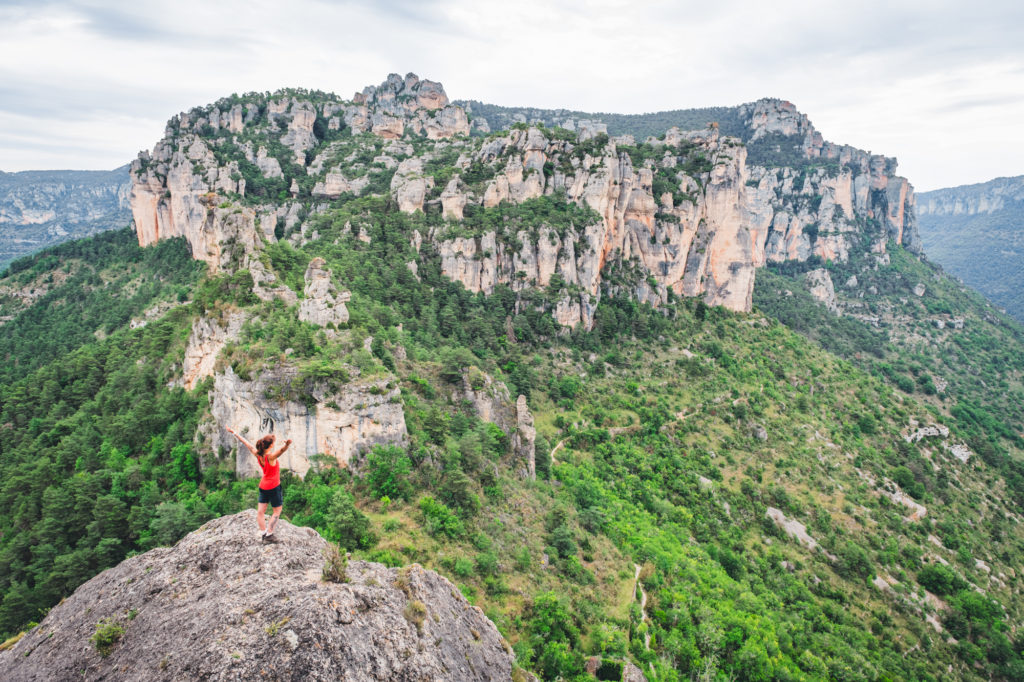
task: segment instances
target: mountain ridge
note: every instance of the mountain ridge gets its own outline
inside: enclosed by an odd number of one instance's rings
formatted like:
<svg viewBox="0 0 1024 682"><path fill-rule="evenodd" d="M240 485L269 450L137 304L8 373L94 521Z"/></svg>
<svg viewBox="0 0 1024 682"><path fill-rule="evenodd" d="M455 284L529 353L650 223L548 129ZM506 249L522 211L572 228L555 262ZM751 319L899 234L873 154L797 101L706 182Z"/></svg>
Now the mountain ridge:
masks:
<svg viewBox="0 0 1024 682"><path fill-rule="evenodd" d="M987 182L936 190L918 195L921 233L927 255L966 283L976 288L1019 320L1024 320L1024 271L1020 257L1024 250L1024 176L997 178Z"/></svg>
<svg viewBox="0 0 1024 682"><path fill-rule="evenodd" d="M85 171L71 170L0 172L0 270L16 259L46 246L124 226L130 222L128 164L112 171Z"/></svg>
<svg viewBox="0 0 1024 682"><path fill-rule="evenodd" d="M827 142L790 102L764 99L742 110L752 126L751 141L764 140L768 151L789 160L795 151L802 165L783 174L745 166L746 148L738 141L720 137L717 127L688 134L673 128L663 142L654 139L622 155L616 146L634 147L633 138L613 140L594 127L562 139L533 128L473 144L465 110L450 103L440 84L392 74L380 87L368 87L347 102L325 94L249 95L245 105L230 99L171 119L165 140L133 163L132 207L142 246L165 236L185 235L197 257L216 268L239 257L259 281L263 269L250 257L262 239L275 240L278 221L294 230L298 199L329 200L347 193L360 194L368 182L353 185L337 165L332 174L325 166L342 130L384 141L373 148L384 167L378 182L387 182L403 213L428 215L431 196L444 222L466 223L466 206L487 209L549 197L594 210L602 223L576 226L568 237L584 248L567 249L561 237L536 240L537 253L502 251L499 235L485 231L479 244L443 239L426 224L418 240L429 239L441 251L445 271L473 290L489 290L498 282L510 283L520 260L537 263L526 270L526 280L545 286L550 275L538 264L554 260L552 271L581 293L566 292L556 306L559 324L591 326L601 287L601 272L608 260L637 264L654 280L636 282L635 294L640 300L663 305L671 295L703 295L707 302L749 311L755 269L768 260L847 258L852 241L874 239L871 248L883 253L889 237L913 250L919 249L911 186L895 174L895 160ZM451 150L443 188L424 173L424 162L436 157L399 144L408 124L412 135L425 133L428 145ZM279 204L255 205L245 194L268 179L277 183ZM482 164L483 183L477 190L461 179L474 162ZM278 137L278 157L272 157L253 135ZM596 155L577 154L589 142ZM544 243L551 242L552 253L539 253ZM314 214L327 206L312 204Z"/></svg>

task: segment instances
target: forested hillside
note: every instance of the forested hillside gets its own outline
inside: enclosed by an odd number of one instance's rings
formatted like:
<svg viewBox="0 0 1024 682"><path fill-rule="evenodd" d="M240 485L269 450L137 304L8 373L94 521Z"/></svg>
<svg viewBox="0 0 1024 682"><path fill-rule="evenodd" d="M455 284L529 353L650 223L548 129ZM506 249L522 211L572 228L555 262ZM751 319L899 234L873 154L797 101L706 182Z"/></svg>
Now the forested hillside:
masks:
<svg viewBox="0 0 1024 682"><path fill-rule="evenodd" d="M881 156L811 161L801 120L748 144L710 130L639 144L524 125L485 137L469 137L469 122L435 84L409 76L364 91L351 101L307 90L236 96L173 118L168 137L133 165L136 232L120 231L54 248L14 263L1 280L4 370L0 378L0 486L11 511L0 524L0 632L13 637L90 576L134 553L174 542L209 519L252 507L256 498L251 455L237 451L224 426L296 440L282 471L285 515L360 557L396 566L417 562L446 576L497 625L517 655L516 679L588 680L588 658L601 679L620 679L626 661L638 665L648 680L725 679L1022 679L1024 605L1015 580L1024 567L1021 327L918 257L907 185ZM790 114L774 100L758 111Z"/></svg>
<svg viewBox="0 0 1024 682"><path fill-rule="evenodd" d="M0 172L0 269L14 260L51 245L92 235L103 231L125 227L131 221L127 198L129 183L127 165L112 171L25 171L13 173Z"/></svg>
<svg viewBox="0 0 1024 682"><path fill-rule="evenodd" d="M922 238L929 257L970 286L976 289L1019 321L1024 320L1024 228L1024 177L998 179L976 185L937 190L922 194L919 199Z"/></svg>

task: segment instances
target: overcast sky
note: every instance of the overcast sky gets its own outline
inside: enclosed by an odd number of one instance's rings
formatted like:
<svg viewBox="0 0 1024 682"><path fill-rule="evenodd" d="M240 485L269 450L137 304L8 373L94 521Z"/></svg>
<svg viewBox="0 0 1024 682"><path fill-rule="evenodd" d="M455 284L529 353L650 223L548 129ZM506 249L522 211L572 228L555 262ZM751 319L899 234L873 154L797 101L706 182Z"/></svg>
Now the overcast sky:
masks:
<svg viewBox="0 0 1024 682"><path fill-rule="evenodd" d="M441 81L452 99L475 99L497 104L630 113L743 103L767 96L786 98L807 114L826 139L897 157L902 171L920 191L1024 173L1024 1L828 2L726 0L676 1L610 0L389 0L385 2L320 0L176 0L172 2L60 0L0 0L0 171L55 168L108 169L124 164L158 140L170 115L231 93L297 86L337 92L345 97L396 72Z"/></svg>

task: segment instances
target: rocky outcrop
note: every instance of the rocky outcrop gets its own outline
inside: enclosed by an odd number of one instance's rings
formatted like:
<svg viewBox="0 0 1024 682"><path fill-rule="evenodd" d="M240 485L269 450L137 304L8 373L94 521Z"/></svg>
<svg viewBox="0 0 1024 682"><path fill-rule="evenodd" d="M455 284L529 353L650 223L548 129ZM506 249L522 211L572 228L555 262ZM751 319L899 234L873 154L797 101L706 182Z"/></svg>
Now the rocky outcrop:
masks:
<svg viewBox="0 0 1024 682"><path fill-rule="evenodd" d="M472 404L475 412L482 421L495 424L507 434L512 434L517 424L516 405L512 403L507 385L503 382L494 380L490 375L474 367L462 376L462 399Z"/></svg>
<svg viewBox="0 0 1024 682"><path fill-rule="evenodd" d="M429 139L444 139L459 135L468 135L470 131L469 119L461 106L450 105L441 83L419 79L415 74L409 73L403 78L397 74L390 74L385 82L378 86L370 86L354 96L353 101L377 112L371 118L372 131L378 136L392 139L402 137L406 126L416 134L424 133Z"/></svg>
<svg viewBox="0 0 1024 682"><path fill-rule="evenodd" d="M409 213L423 210L427 190L434 186L433 177L423 175L423 159L415 157L402 161L398 166L392 178L390 187L392 196L397 202L400 210Z"/></svg>
<svg viewBox="0 0 1024 682"><path fill-rule="evenodd" d="M835 293L834 285L828 270L823 268L819 268L806 273L805 279L809 292L815 299L824 304L829 311L834 313L839 314L839 308Z"/></svg>
<svg viewBox="0 0 1024 682"><path fill-rule="evenodd" d="M347 324L349 316L345 303L351 299L351 295L348 291L338 292L331 279L331 272L325 268L325 259L317 257L311 260L305 273L305 282L304 297L299 306L299 319L321 326Z"/></svg>
<svg viewBox="0 0 1024 682"><path fill-rule="evenodd" d="M826 197L845 208L853 202L857 213L846 212L846 218L861 217L858 229L863 231L866 220L874 220L885 229L885 236L919 254L922 246L917 224L913 189L905 178L895 175L897 164L896 159L868 153L850 146L827 142L813 126L806 115L800 113L792 103L783 100L767 98L738 107L738 114L746 127L749 142L754 143L773 134L798 138L806 161L822 164L812 173L818 177L806 178L805 169L789 169L804 174L804 181L790 191L820 201L826 213L829 207ZM821 244L821 256L826 259L833 257L828 254L829 249L841 249L845 240L832 237L833 244ZM828 221L829 230L842 232L841 223ZM751 168L752 178L762 175ZM825 169L829 162L839 169ZM846 254L841 252L840 260L846 260Z"/></svg>
<svg viewBox="0 0 1024 682"><path fill-rule="evenodd" d="M461 107L451 105L440 84L408 74L404 79L393 74L380 86L366 89L350 103L328 96L280 93L267 98L262 109L252 102L243 106L226 99L172 118L165 136L150 153L142 152L131 167L130 206L140 245L145 246L165 238L183 236L188 240L195 258L206 261L214 270L248 265L247 257L262 238L273 241L273 231L255 231L252 218L260 210L238 204L237 198L246 196L246 183L237 161L222 160L241 154L258 169L265 180L286 179L293 199L303 190L296 177L286 177L282 164L301 167L318 177L310 194L316 198L335 199L347 192L358 194L370 180L363 174L348 179L338 168L324 175L322 156L308 161L307 156L318 144L317 120L327 119L327 130L339 130L344 124L357 133L369 130L381 138L398 140L408 132L437 140L470 134L468 119ZM246 131L272 138L292 151L293 159L277 158L269 153L271 146L239 141L239 137L210 139L209 130ZM432 178L417 177L410 184L404 204L405 208L423 207L415 192L425 193L432 185Z"/></svg>
<svg viewBox="0 0 1024 682"><path fill-rule="evenodd" d="M251 441L264 434L274 433L280 442L290 438L294 442L281 458L282 466L302 477L314 464L314 455L325 454L342 467L358 465L360 456L374 445L383 444L405 445L407 438L406 425L397 387L387 379L354 380L337 390L300 378L296 369L286 365L262 371L256 379L244 381L229 368L216 376L210 399L211 420L200 427L200 436L209 451L235 451L237 474L242 477L259 475L260 471L255 460L247 450L240 448L225 428L230 426ZM301 387L305 402L299 402L295 386Z"/></svg>
<svg viewBox="0 0 1024 682"><path fill-rule="evenodd" d="M311 193L314 198L336 199L347 193L358 195L368 183L368 179L364 176L350 180L339 170L327 173L323 180L316 183Z"/></svg>
<svg viewBox="0 0 1024 682"><path fill-rule="evenodd" d="M516 429L512 439L512 449L517 458L522 460L524 467L521 471L521 475L532 480L536 479L535 452L536 431L533 417L528 408L525 395L520 395L516 402Z"/></svg>
<svg viewBox="0 0 1024 682"><path fill-rule="evenodd" d="M261 545L256 535L255 510L212 520L171 547L161 547L131 558L91 579L49 612L41 623L0 656L5 681L78 679L87 671L87 678L147 681L197 679L222 680L276 679L301 680L510 680L514 656L495 626L446 579L417 565L397 569L358 560L347 564L347 583L329 582L323 578L327 542L312 529L293 526L283 519L276 525L277 543ZM92 637L105 624L122 629L119 637L113 637L106 658L99 653Z"/></svg>
<svg viewBox="0 0 1024 682"><path fill-rule="evenodd" d="M756 269L771 261L819 259L844 262L855 249L884 253L889 239L913 249L919 248L912 188L895 173L895 160L827 142L791 103L766 99L736 108L747 142L763 159L772 156L756 145L772 145L778 136L799 140L798 158L782 155L779 167L747 166L748 149L740 139L721 135L717 123L698 131L669 130L662 139L650 138L639 147L630 135L608 138L606 125L592 121L573 122L574 140L538 127L517 128L485 140L454 139L470 132L464 110L451 105L439 84L393 73L381 85L364 89L349 102L313 94L269 97L265 114L218 105L174 118L168 137L133 165L132 205L141 244L168 236L185 235L195 255L215 269L251 268L255 280L264 276L251 254L280 233L280 206L240 207L233 199L247 190L236 163L224 149L223 137L202 137L207 126L251 126L291 148L296 157L284 165L290 174L300 165L315 182L286 177L277 194L291 189L293 208L300 206L304 190L319 200L360 193L375 177L390 178L390 195L402 212L429 214L432 240L445 274L475 292L491 293L499 283L517 290L557 285L545 307L563 327L593 327L595 309L605 293L627 294L657 307L676 296L701 297L709 304L749 312ZM452 228L451 223L469 223L482 210L544 198L561 199L591 212L527 226L508 220L503 228ZM318 135L346 126L390 141L352 152L339 139L318 147ZM247 155L272 179L283 166L251 139L243 143ZM296 245L308 237L301 223L308 215L288 213L285 230ZM453 168L439 169L434 162L458 156ZM611 285L605 275L612 266L619 274ZM420 138L415 148L403 139ZM429 140L445 139L430 149Z"/></svg>
<svg viewBox="0 0 1024 682"><path fill-rule="evenodd" d="M255 211L250 208L224 203L219 192L232 192L244 194L244 179L234 180L238 173L237 165L218 166L214 155L201 138L189 134L187 144L165 139L154 148L152 155L144 153L131 166L132 187L130 197L136 232L141 246L147 246L161 239L184 236L191 247L193 258L204 261L213 269L225 268L233 259L243 259L259 247L260 240L255 223Z"/></svg>
<svg viewBox="0 0 1024 682"><path fill-rule="evenodd" d="M216 361L219 354L229 340L236 339L246 318L245 314L238 310L225 315L226 319L222 320L201 317L194 323L185 352L181 382L186 390L192 390L200 380L213 375Z"/></svg>

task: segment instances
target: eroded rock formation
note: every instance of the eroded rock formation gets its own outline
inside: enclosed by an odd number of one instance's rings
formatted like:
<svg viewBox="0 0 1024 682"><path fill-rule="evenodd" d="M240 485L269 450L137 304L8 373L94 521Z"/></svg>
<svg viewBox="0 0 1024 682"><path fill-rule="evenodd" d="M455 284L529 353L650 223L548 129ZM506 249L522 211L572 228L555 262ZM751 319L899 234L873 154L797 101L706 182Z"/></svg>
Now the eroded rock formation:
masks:
<svg viewBox="0 0 1024 682"><path fill-rule="evenodd" d="M234 451L238 476L255 476L261 474L256 461L246 449L240 448L225 428L230 426L250 440L269 433L275 434L281 445L287 437L294 442L280 460L283 467L303 476L315 463L312 458L318 454L326 455L343 467L356 464L361 454L376 444L404 445L408 436L398 388L385 379L354 380L338 390L303 382L294 367L282 366L262 371L251 381L243 380L229 368L216 376L210 399L212 421L200 426L200 435L213 452ZM299 402L292 392L297 384L304 387L306 402Z"/></svg>
<svg viewBox="0 0 1024 682"><path fill-rule="evenodd" d="M131 558L87 581L11 648L0 653L0 665L8 682L80 679L84 670L89 678L145 681L197 679L222 680L278 679L307 680L510 680L514 655L492 622L466 600L450 581L415 564L399 569L362 561L349 562L345 584L322 579L327 543L312 529L293 526L283 519L277 526L278 543L261 545L256 535L255 510L210 521L172 547L161 547ZM103 658L91 639L104 622L123 629Z"/></svg>
<svg viewBox="0 0 1024 682"><path fill-rule="evenodd" d="M310 261L304 276L305 282L304 297L299 306L299 319L321 326L344 324L348 322L349 316L345 303L351 299L351 294L346 291L338 292L331 279L331 272L325 268L325 259L317 257Z"/></svg>
<svg viewBox="0 0 1024 682"><path fill-rule="evenodd" d="M226 314L226 319L222 320L200 317L194 324L189 339L185 355L181 382L185 389L192 390L200 380L213 375L217 358L227 342L237 337L246 318L245 314L239 311Z"/></svg>
<svg viewBox="0 0 1024 682"><path fill-rule="evenodd" d="M707 303L749 312L756 269L769 261L846 260L855 248L883 254L890 239L913 250L920 249L911 185L895 174L896 160L826 141L789 101L766 99L736 108L747 142L720 134L716 123L701 131L670 130L641 144L628 135L609 138L602 123L574 121L575 138L536 127L515 128L479 141L465 139L470 130L464 110L451 104L439 83L391 74L382 85L364 89L349 101L296 94L271 97L265 113L225 101L172 119L167 138L133 164L132 206L141 245L169 236L185 235L196 257L223 271L245 267L263 277L253 253L284 230L295 244L308 238L303 219L325 207L302 204L304 191L312 199L331 199L363 192L379 169L399 210L411 214L436 212L445 223L426 234L441 259L442 272L475 292L491 293L501 283L515 290L556 285L549 311L561 325L591 327L602 295L622 292L658 307L676 296L701 296ZM269 179L297 166L316 181L304 183L290 174L278 194L292 198L254 207L235 201L247 192L239 161L203 133L211 127L233 131L239 127L278 139L277 158L267 154L275 145L244 142L245 156ZM481 230L470 224L479 211L546 198L587 209L590 216ZM339 140L320 145L320 136L345 127L355 136L370 133L387 143L373 142L373 156L353 152ZM763 157L796 140L795 155L772 167L747 163L748 145ZM457 153L454 172L435 163ZM610 267L620 273L613 286L606 278ZM351 233L369 236L361 225Z"/></svg>

